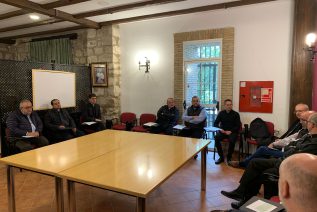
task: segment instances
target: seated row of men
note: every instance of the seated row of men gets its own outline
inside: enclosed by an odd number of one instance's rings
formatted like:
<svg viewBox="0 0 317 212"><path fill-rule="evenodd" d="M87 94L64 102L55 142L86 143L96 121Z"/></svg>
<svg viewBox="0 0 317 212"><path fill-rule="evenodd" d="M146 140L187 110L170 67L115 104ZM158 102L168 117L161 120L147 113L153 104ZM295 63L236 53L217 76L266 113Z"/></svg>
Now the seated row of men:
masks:
<svg viewBox="0 0 317 212"><path fill-rule="evenodd" d="M33 107L31 101L27 100L22 100L19 106L19 110L10 113L6 121L7 126L10 131L10 142L14 143L16 148L21 152L29 150L35 147L41 147L49 144L50 143L47 138L42 135L43 128L43 124L38 114L33 111ZM85 133L77 128L73 118L69 114L66 109L61 108L61 104L58 99L54 99L51 101L52 109L45 114L44 123L47 130L48 136L50 139L51 143L59 142L84 135ZM99 105L95 104L96 95L92 93L89 97L89 102L82 112L83 114L84 121L96 121L96 129L104 129L104 126L100 119L101 117Z"/></svg>
<svg viewBox="0 0 317 212"><path fill-rule="evenodd" d="M239 163L228 163L235 167L241 166L246 168L240 180L240 185L234 190L229 192L225 191L220 192L225 196L239 201L231 204L233 208L238 208L253 196L257 195L262 184L264 185L264 197L269 198L274 195L277 195L277 186L275 185L276 189L266 178L267 175L278 177L282 173L280 169L280 165L283 160L288 157L298 153L309 153L317 156L317 113L313 111L308 111L308 106L304 104L298 104L295 109L296 115L300 118L300 122L303 128L297 132L282 139L278 139L268 146L258 148L254 154ZM302 184L307 183L303 181Z"/></svg>

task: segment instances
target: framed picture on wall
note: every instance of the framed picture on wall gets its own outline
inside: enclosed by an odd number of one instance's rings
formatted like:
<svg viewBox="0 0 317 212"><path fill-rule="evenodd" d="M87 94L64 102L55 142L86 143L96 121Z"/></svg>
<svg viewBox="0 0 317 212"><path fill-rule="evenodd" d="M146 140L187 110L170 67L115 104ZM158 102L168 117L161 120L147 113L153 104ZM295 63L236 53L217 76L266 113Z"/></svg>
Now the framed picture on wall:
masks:
<svg viewBox="0 0 317 212"><path fill-rule="evenodd" d="M104 63L92 63L91 66L92 84L92 86L97 87L107 87L108 85L108 75L107 64L106 62Z"/></svg>

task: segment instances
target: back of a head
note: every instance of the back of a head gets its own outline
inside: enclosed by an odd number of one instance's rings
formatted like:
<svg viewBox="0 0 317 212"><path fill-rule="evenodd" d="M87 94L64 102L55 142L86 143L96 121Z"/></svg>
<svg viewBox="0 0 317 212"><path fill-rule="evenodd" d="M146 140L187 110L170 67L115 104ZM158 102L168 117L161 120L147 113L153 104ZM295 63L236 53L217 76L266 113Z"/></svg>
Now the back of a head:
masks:
<svg viewBox="0 0 317 212"><path fill-rule="evenodd" d="M284 202L287 211L295 211L293 207L303 207L309 211L317 211L315 208L315 204L317 201L317 156L311 154L303 153L299 153L291 156L284 160L280 168L280 174L283 179L288 182L289 186L289 199L284 198L280 195L282 202Z"/></svg>

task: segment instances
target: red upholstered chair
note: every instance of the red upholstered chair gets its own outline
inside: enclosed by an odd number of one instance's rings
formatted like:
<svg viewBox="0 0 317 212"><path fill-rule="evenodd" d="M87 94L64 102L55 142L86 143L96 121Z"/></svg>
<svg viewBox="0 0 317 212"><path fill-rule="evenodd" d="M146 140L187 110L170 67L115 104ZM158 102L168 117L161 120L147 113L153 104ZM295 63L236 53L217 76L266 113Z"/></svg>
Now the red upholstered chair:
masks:
<svg viewBox="0 0 317 212"><path fill-rule="evenodd" d="M143 113L145 114L141 114L140 119L140 125L138 126L133 127L132 130L132 131L139 132L148 132L148 129L147 129L142 126L146 123L151 122L155 122L156 120L156 116L155 114L151 114Z"/></svg>
<svg viewBox="0 0 317 212"><path fill-rule="evenodd" d="M246 140L247 142L247 154L250 154L249 148L251 144L252 145L258 146L258 144L256 140L251 138L252 137L247 136ZM274 124L271 122L269 122L265 121L267 127L270 134L270 136L274 136Z"/></svg>
<svg viewBox="0 0 317 212"><path fill-rule="evenodd" d="M240 162L240 155L241 149L243 154L243 137L242 128L242 124L240 121L240 127L238 135L237 140L239 143L239 149L238 156ZM213 153L214 151L213 159L215 160L216 144L214 144L214 149ZM228 143L230 142L229 139L226 138L221 141L222 142Z"/></svg>
<svg viewBox="0 0 317 212"><path fill-rule="evenodd" d="M125 112L121 114L120 119L120 123L118 124L113 125L112 129L117 130L126 130L126 123L128 122L135 125L136 123L136 114L134 113L129 112Z"/></svg>
<svg viewBox="0 0 317 212"><path fill-rule="evenodd" d="M279 203L281 202L279 196L274 196L269 199L274 202Z"/></svg>

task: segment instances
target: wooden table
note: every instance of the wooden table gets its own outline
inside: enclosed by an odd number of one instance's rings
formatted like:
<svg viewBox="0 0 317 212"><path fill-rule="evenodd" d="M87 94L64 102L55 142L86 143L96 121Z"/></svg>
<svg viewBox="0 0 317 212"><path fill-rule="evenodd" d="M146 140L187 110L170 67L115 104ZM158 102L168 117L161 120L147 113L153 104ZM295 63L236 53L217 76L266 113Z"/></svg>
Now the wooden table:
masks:
<svg viewBox="0 0 317 212"><path fill-rule="evenodd" d="M137 207L138 211L145 211L145 199L151 191L152 191L181 167L190 159L199 152L202 151L201 176L201 189L205 191L206 185L206 149L210 141L201 139L195 139L153 134L108 130L100 132L88 135L75 139L4 158L3 157L0 161L8 165L8 179L9 211L15 211L14 192L14 182L13 167L21 168L49 175L54 176L56 180L56 188L57 210L63 212L63 208L62 178L67 179L68 197L68 202L70 211L76 211L75 198L75 190L74 183L77 182L137 197Z"/></svg>

